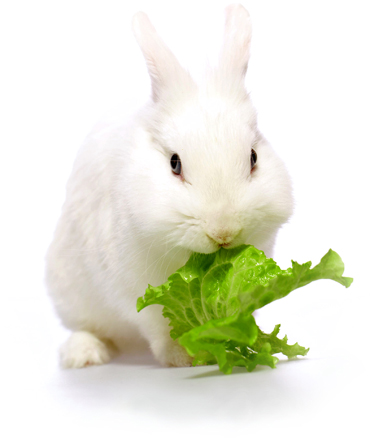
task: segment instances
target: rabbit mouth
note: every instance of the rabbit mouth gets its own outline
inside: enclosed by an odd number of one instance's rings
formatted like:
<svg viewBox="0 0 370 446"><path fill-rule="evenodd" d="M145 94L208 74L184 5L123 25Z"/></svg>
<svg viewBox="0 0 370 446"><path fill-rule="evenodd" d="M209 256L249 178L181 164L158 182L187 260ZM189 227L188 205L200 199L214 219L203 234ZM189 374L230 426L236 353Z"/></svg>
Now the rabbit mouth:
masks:
<svg viewBox="0 0 370 446"><path fill-rule="evenodd" d="M230 249L235 248L240 245L243 244L243 241L234 239L234 240L231 241L226 243L221 243L218 245L220 250L222 248L226 249Z"/></svg>
<svg viewBox="0 0 370 446"><path fill-rule="evenodd" d="M240 234L238 234L238 236L232 240L225 243L219 243L219 248L230 249L232 249L244 244L245 244L245 241L242 235Z"/></svg>

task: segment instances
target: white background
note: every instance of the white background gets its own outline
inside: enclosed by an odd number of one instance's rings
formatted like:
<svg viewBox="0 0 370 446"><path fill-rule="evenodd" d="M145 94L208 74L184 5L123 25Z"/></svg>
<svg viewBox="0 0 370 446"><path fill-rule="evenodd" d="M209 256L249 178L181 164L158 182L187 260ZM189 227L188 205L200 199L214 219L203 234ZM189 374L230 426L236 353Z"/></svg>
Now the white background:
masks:
<svg viewBox="0 0 370 446"><path fill-rule="evenodd" d="M145 101L151 90L143 58L131 32L131 17L135 11L144 10L181 62L195 70L201 66L206 48L214 55L222 32L224 1L31 1L3 2L0 11L1 79L0 89L1 273L1 404L4 409L0 436L7 437L5 445L27 444L32 439L43 445L76 444L141 444L149 442L168 444L224 444L256 442L260 444L334 444L343 439L360 446L366 442L367 409L362 407L369 397L368 321L369 305L369 126L370 80L369 55L370 34L366 1L244 1L253 21L252 57L245 82L259 113L259 127L285 161L293 179L296 203L295 215L278 236L275 259L285 269L292 260L318 262L330 247L338 252L344 261L347 275L355 278L349 290L333 282L319 281L258 312L259 323L268 331L280 322L282 334L311 349L306 359L280 362L274 371L263 367L250 374L240 369L228 377L219 373L216 367L172 369L160 368L149 354L130 354L104 366L64 372L57 367L57 347L68 335L52 312L43 284L43 257L52 236L64 197L64 189L76 152L90 128L101 115L120 104L135 105Z"/></svg>

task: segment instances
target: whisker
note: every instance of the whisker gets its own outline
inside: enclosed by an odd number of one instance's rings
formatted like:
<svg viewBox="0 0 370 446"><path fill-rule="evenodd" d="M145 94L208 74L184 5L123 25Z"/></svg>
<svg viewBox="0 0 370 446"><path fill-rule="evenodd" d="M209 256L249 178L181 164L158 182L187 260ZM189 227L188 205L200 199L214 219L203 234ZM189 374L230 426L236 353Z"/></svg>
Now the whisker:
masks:
<svg viewBox="0 0 370 446"><path fill-rule="evenodd" d="M145 269L140 276L138 276L133 286L135 287L137 283L151 268L167 254L167 252L164 253L164 254L155 260L145 268ZM162 242L160 241L165 241L168 236L167 234L166 236L162 237L162 240L154 240L158 243ZM150 277L151 277L153 273L152 273Z"/></svg>

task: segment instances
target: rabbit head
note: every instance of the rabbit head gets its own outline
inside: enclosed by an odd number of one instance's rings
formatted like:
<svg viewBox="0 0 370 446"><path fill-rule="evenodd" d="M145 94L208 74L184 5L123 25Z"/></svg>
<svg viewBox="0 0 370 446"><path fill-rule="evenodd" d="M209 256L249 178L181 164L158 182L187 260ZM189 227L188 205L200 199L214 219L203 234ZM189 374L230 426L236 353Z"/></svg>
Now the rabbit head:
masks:
<svg viewBox="0 0 370 446"><path fill-rule="evenodd" d="M161 39L145 14L140 12L134 16L133 25L134 33L145 57L152 86L152 100L142 120L142 132L136 136L136 148L133 152L131 161L134 166L132 210L138 226L147 233L162 234L167 242L195 252L210 253L222 247L228 248L243 244L252 244L263 249L274 239L278 228L290 217L292 210L292 194L290 180L284 165L258 130L255 110L244 86L244 81L249 59L251 36L250 14L240 5L231 5L226 10L226 21L223 46L220 53L219 66L208 73L206 82L197 85Z"/></svg>

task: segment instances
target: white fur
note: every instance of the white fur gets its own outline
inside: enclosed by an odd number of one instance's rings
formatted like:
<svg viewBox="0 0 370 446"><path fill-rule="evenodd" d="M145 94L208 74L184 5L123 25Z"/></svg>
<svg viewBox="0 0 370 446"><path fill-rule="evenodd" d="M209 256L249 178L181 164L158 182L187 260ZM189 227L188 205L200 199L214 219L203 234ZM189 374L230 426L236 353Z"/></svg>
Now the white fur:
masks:
<svg viewBox="0 0 370 446"><path fill-rule="evenodd" d="M61 358L63 367L75 367L106 362L110 359L106 341L111 340L120 351L140 337L147 340L160 364L178 366L191 365L191 360L183 349L169 337L170 329L160 306L151 306L137 314L136 299L143 295L148 284L156 286L164 282L170 274L183 265L193 251L208 253L216 251L223 244L232 247L242 244L253 244L271 256L276 233L292 213L292 196L290 180L283 164L257 129L256 114L244 86L244 76L249 56L250 32L249 15L241 5L231 5L226 11L225 44L220 56L220 68L209 73L206 85L196 85L157 35L145 14L139 12L134 19L134 31L146 59L152 82L153 97L146 107L125 123L97 130L89 135L79 153L67 186L66 199L53 241L47 255L46 282L57 311L66 327L75 332L62 348ZM176 176L171 172L170 159L175 152L182 160L183 176ZM253 146L258 156L256 169L250 171L250 154Z"/></svg>
<svg viewBox="0 0 370 446"><path fill-rule="evenodd" d="M100 365L110 361L110 356L108 346L91 333L82 331L75 331L60 349L60 363L63 368L79 368L91 365Z"/></svg>

